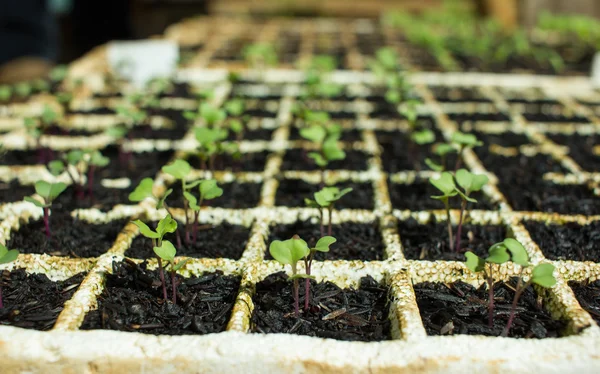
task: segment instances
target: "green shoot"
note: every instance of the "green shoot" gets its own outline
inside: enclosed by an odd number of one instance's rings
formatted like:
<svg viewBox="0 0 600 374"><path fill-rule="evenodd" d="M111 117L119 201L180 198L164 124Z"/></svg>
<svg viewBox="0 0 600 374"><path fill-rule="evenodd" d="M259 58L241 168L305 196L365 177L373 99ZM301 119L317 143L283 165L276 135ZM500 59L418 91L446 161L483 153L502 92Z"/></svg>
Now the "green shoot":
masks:
<svg viewBox="0 0 600 374"><path fill-rule="evenodd" d="M43 202L28 196L23 199L43 209L43 215L46 237L51 238L50 221L49 223L50 208L53 202L67 187L67 185L61 182L51 183L41 180L35 183L35 191L43 200Z"/></svg>
<svg viewBox="0 0 600 374"><path fill-rule="evenodd" d="M75 189L75 194L77 199L81 200L85 197L84 190L87 175L87 189L89 198L93 200L93 194L94 174L98 168L106 167L111 160L107 157L103 156L101 152L97 150L70 150L63 159L51 161L48 165L50 171L54 176L58 175L65 170L69 176Z"/></svg>
<svg viewBox="0 0 600 374"><path fill-rule="evenodd" d="M327 127L316 125L312 125L308 127L300 129L300 135L304 138L314 143L317 149L317 151L310 152L308 155L321 170L321 184L324 185L326 168L329 163L335 160L343 160L346 155L340 146L338 141L341 136L341 128L338 126L331 126Z"/></svg>
<svg viewBox="0 0 600 374"><path fill-rule="evenodd" d="M306 98L313 99L321 97L328 98L339 95L343 88L343 87L330 81L329 74L336 69L336 62L334 57L325 55L320 55L312 58L305 71L307 91L305 97Z"/></svg>
<svg viewBox="0 0 600 374"><path fill-rule="evenodd" d="M310 249L309 255L304 258L305 264L305 270L307 277L305 280L305 303L304 308L305 312L309 312L310 296L310 279L313 259L316 252L321 252L325 253L330 251L330 246L337 241L333 236L322 236L317 242L314 248Z"/></svg>
<svg viewBox="0 0 600 374"><path fill-rule="evenodd" d="M140 229L140 233L147 238L151 239L153 250L157 256L160 278L162 284L163 296L164 300L167 301L167 295L166 284L163 269L162 260L165 259L169 263L171 263L173 288L173 302L176 303L176 287L174 281L174 273L176 270L173 260L175 256L175 249L169 241L163 239L166 234L175 232L177 229L177 223L169 214L159 221L159 222L155 231L149 228L145 223L140 220L132 221Z"/></svg>
<svg viewBox="0 0 600 374"><path fill-rule="evenodd" d="M189 111L185 111L183 114L185 118L189 120L194 121L201 118L203 119L207 127L213 128L214 127L225 119L227 115L225 110L216 107L208 102L202 102L199 106L197 112Z"/></svg>
<svg viewBox="0 0 600 374"><path fill-rule="evenodd" d="M187 191L183 192L184 197L187 201L190 208L194 213L193 228L192 230L193 234L193 243L197 244L198 219L202 204L204 201L209 200L222 196L223 191L217 184L216 180L211 179L207 180L200 181L199 186L199 199L190 192Z"/></svg>
<svg viewBox="0 0 600 374"><path fill-rule="evenodd" d="M447 220L447 226L449 238L449 245L451 250L455 250L454 245L450 212L449 198L457 195L456 186L453 178L451 173L447 172L443 172L438 179L432 177L429 179L430 183L440 191L441 191L442 195L432 196L431 197L438 200L442 201L446 210Z"/></svg>
<svg viewBox="0 0 600 374"><path fill-rule="evenodd" d="M305 199L306 206L318 208L320 213L320 228L321 236L325 236L324 229L324 209L327 209L328 213L328 235L332 236L332 214L335 202L336 202L348 193L352 191L352 188L348 188L341 190L336 187L325 187L314 194L315 200Z"/></svg>
<svg viewBox="0 0 600 374"><path fill-rule="evenodd" d="M234 151L236 145L232 143L230 148L226 147L224 142L228 136L228 129L217 127L215 128L199 127L195 129L195 135L199 144L198 149L198 154L202 164L201 169L206 170L208 165L208 170L213 172L215 160L218 155L227 151Z"/></svg>
<svg viewBox="0 0 600 374"><path fill-rule="evenodd" d="M16 260L19 254L19 251L15 249L10 250L6 247L4 245L0 244L0 264L3 264L10 263ZM3 303L2 288L2 284L0 281L0 310L4 307Z"/></svg>
<svg viewBox="0 0 600 374"><path fill-rule="evenodd" d="M7 102L10 100L13 93L11 86L7 85L0 85L0 102Z"/></svg>
<svg viewBox="0 0 600 374"><path fill-rule="evenodd" d="M439 164L429 158L426 159L425 162L432 170L441 172L446 170L446 161L447 155L453 152L456 152L456 148L454 148L451 144L443 143L436 143L432 148L433 153L440 157L441 162Z"/></svg>
<svg viewBox="0 0 600 374"><path fill-rule="evenodd" d="M251 68L258 70L262 76L264 70L269 66L277 65L278 60L277 54L275 48L272 44L268 43L256 43L245 46L242 52L243 57Z"/></svg>
<svg viewBox="0 0 600 374"><path fill-rule="evenodd" d="M476 146L481 146L483 143L477 139L475 135L463 133L459 131L452 134L451 140L452 144L458 148L458 155L456 163L454 170L458 170L463 162L463 154L465 149L472 148Z"/></svg>
<svg viewBox="0 0 600 374"><path fill-rule="evenodd" d="M477 203L477 200L470 197L470 194L481 190L488 181L488 177L485 175L474 174L465 169L459 169L456 173L455 177L457 185L463 189L463 191L456 187L456 191L462 200L461 205L460 217L457 231L455 249L460 252L461 235L464 215L468 202Z"/></svg>
<svg viewBox="0 0 600 374"><path fill-rule="evenodd" d="M224 108L227 113L230 117L228 124L229 129L237 136L237 140L241 142L245 128L244 122L246 119L242 117L245 110L245 105L243 100L239 99L231 99L224 104Z"/></svg>

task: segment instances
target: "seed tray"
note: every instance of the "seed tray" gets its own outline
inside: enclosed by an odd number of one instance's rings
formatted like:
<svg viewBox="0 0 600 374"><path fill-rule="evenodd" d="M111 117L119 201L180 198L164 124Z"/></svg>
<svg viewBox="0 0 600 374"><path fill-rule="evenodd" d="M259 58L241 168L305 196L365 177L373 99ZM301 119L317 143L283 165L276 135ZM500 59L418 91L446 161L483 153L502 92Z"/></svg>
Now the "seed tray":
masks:
<svg viewBox="0 0 600 374"><path fill-rule="evenodd" d="M301 122L294 120L290 111L301 87L299 73L266 72L263 81L253 81L251 72L246 82L233 85L225 81L226 76L192 69L182 71L179 78L196 88L215 87L214 103L219 106L228 96L242 94L258 107L274 107L275 116L255 115L256 128L273 130L267 140L245 140L239 145L244 154L259 156L259 166L250 163L251 172L241 164L213 174L220 183L251 183L260 185L257 203L244 209L224 209L216 203L202 211L199 222L216 225L223 222L248 228L248 236L239 258L207 258L194 255L179 273L183 277L198 276L218 270L242 279L225 332L201 336L156 336L138 333L102 330L80 331L86 313L97 308L97 300L115 263L123 261L132 242L139 234L137 227L126 221L138 217L151 221L162 217L148 201L133 205L123 198L106 205L73 210L70 215L91 225L122 220L123 226L110 249L95 258L58 257L45 254L21 254L15 263L0 267L7 270L23 268L29 273L45 273L53 280L62 280L79 273L87 274L49 332L39 332L1 325L4 372L131 371L160 372L246 370L251 372L330 371L339 370L362 371L420 370L427 372L474 370L520 372L531 369L554 371L574 370L591 371L599 363L592 348L598 343L600 330L590 314L577 301L568 281L592 282L600 278L600 264L567 256L553 260L528 229L531 222L546 225L596 225L600 219L599 172L593 161L600 154L594 146L579 150L579 143L568 140L575 135L590 136L599 134L600 121L585 99L598 94L577 77L567 83L559 79L509 76L418 74L411 76L417 95L424 99L419 118L446 138L456 129L476 132L485 144L465 154L465 165L473 171L489 175L491 183L484 188L482 199L489 202L488 210L473 209L471 226L497 225L524 244L534 264L548 261L557 267L558 284L549 291L537 290L552 317L567 321L563 337L538 340L466 336L426 336L412 284L458 281L479 285L484 279L469 272L461 261L409 258L402 226L408 221L423 225L445 221L445 211L431 205L421 209L404 209L392 192L399 187L416 185L435 174L423 168L386 169L385 156L387 149L380 136L405 137L408 124L391 110L384 118L377 114L378 90L371 75L335 73L333 79L346 86L347 97L316 103L333 112L349 113L341 122L346 132L359 131L342 144L357 153L359 169L350 164L327 172L328 183L359 183L368 185L365 199L372 201L370 209L335 209L333 224L360 224L375 227L381 249L375 260L338 259L335 253L314 265L313 273L319 281L331 281L341 287L358 286L361 277L369 275L389 290L390 341L371 343L347 342L286 334L250 334L255 285L269 275L287 269L266 258L268 237L279 225L316 222L316 210L278 204L278 195L286 182L318 185L319 171L283 168L287 153L311 148L304 140L290 138ZM85 146L104 150L115 145L101 131L120 122L114 113L92 114L96 109L115 108L122 98L109 95L76 99L59 127L90 131L90 136L52 135L42 143L57 151ZM162 194L173 181L159 169L176 156L192 160L196 142L191 130L167 139L132 139L123 145L142 159L161 151L170 156L158 160L152 171L156 176L154 191ZM27 104L15 104L0 110L1 141L10 152L31 150L35 142L23 135L23 114L39 111L44 101L37 97ZM41 217L39 209L18 199L0 204L0 242L7 244L19 228ZM586 196L571 198L566 206L541 205L541 210L514 204L513 196L526 193L531 184L549 192L549 200L576 190ZM53 180L43 165L0 165L1 182L30 186L39 178ZM551 121L546 118L531 120L525 116L528 106L516 101L552 100L566 118L581 117L586 121ZM501 164L512 165L500 157L516 161L530 178L524 183L505 184ZM197 101L191 96L162 99L161 108L177 112L197 107ZM110 175L101 183L106 187L129 190L138 182ZM152 119L153 128L167 128L172 120L158 113ZM518 271L508 263L501 268L501 279L507 280ZM459 101L447 99L452 90L463 94ZM175 218L183 219L183 209L173 208ZM458 210L452 210L452 221L458 221ZM478 115L503 116L499 121ZM567 186L556 196L551 193L561 186ZM195 169L194 178L208 174ZM156 261L150 259L149 268L156 268ZM57 178L68 183L65 174Z"/></svg>

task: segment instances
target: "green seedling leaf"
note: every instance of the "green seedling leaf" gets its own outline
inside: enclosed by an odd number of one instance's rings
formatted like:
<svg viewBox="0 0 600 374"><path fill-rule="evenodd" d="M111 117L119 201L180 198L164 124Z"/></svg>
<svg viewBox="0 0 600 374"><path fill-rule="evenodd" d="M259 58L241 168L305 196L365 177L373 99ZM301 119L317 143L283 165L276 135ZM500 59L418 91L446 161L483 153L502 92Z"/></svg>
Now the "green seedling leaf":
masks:
<svg viewBox="0 0 600 374"><path fill-rule="evenodd" d="M318 205L322 207L327 207L334 201L336 194L336 193L340 191L335 187L324 187L324 188L314 194L315 200Z"/></svg>
<svg viewBox="0 0 600 374"><path fill-rule="evenodd" d="M108 128L105 130L105 134L115 139L121 139L125 137L129 130L127 127L123 126L116 126Z"/></svg>
<svg viewBox="0 0 600 374"><path fill-rule="evenodd" d="M205 200L210 200L222 196L223 191L218 185L216 180L212 179L208 180L202 180L199 186L200 196Z"/></svg>
<svg viewBox="0 0 600 374"><path fill-rule="evenodd" d="M93 165L99 167L103 167L107 166L110 162L110 158L103 156L101 152L99 151L93 151L90 155L90 162L89 160L90 165Z"/></svg>
<svg viewBox="0 0 600 374"><path fill-rule="evenodd" d="M304 138L310 141L317 143L323 143L327 135L327 131L323 127L316 125L312 125L305 128L300 129L300 135Z"/></svg>
<svg viewBox="0 0 600 374"><path fill-rule="evenodd" d="M443 166L435 162L429 158L426 158L425 160L425 164L431 169L435 171L441 171L445 168Z"/></svg>
<svg viewBox="0 0 600 374"><path fill-rule="evenodd" d="M43 208L49 206L38 200L28 196L26 196L25 198L24 196L24 201L29 202L33 204L38 207Z"/></svg>
<svg viewBox="0 0 600 374"><path fill-rule="evenodd" d="M51 202L63 192L67 187L66 183L59 182L55 183L51 183L44 181L39 181L35 183L35 189L37 194L44 198L45 202Z"/></svg>
<svg viewBox="0 0 600 374"><path fill-rule="evenodd" d="M42 112L41 117L41 119L42 123L46 124L50 124L54 122L58 119L58 115L50 106L46 105L45 105Z"/></svg>
<svg viewBox="0 0 600 374"><path fill-rule="evenodd" d="M225 111L214 106L208 102L203 102L200 106L199 111L200 115L205 121L208 125L212 125L219 122L223 121L226 117Z"/></svg>
<svg viewBox="0 0 600 374"><path fill-rule="evenodd" d="M330 117L328 113L327 112L317 111L313 111L307 110L304 115L305 121L310 124L318 125L322 125L330 121Z"/></svg>
<svg viewBox="0 0 600 374"><path fill-rule="evenodd" d="M240 120L236 119L233 119L229 121L229 127L234 133L238 134L242 132L244 128L242 123Z"/></svg>
<svg viewBox="0 0 600 374"><path fill-rule="evenodd" d="M181 159L177 159L170 164L163 166L161 170L166 173L172 176L176 179L183 180L191 171L191 167L187 161Z"/></svg>
<svg viewBox="0 0 600 374"><path fill-rule="evenodd" d="M0 244L0 264L3 264L12 262L16 260L18 256L19 252L18 250L14 249L10 250L6 247L4 245Z"/></svg>
<svg viewBox="0 0 600 374"><path fill-rule="evenodd" d="M321 238L320 238L317 243L315 247L315 248L312 249L321 252L329 252L330 248L331 245L337 241L335 237L329 236L325 236Z"/></svg>
<svg viewBox="0 0 600 374"><path fill-rule="evenodd" d="M307 243L301 239L292 239L294 238L283 241L276 240L271 243L269 250L273 258L284 265L288 264L290 265L296 263L310 253Z"/></svg>
<svg viewBox="0 0 600 374"><path fill-rule="evenodd" d="M183 113L183 117L188 120L192 121L196 120L199 116L199 114L195 112L191 111L184 111Z"/></svg>
<svg viewBox="0 0 600 374"><path fill-rule="evenodd" d="M323 144L323 154L327 161L342 160L346 157L346 153L342 149L339 144L336 137L328 137L326 141Z"/></svg>
<svg viewBox="0 0 600 374"><path fill-rule="evenodd" d="M173 189L168 189L162 197L157 202L157 209L159 209L163 208L164 204L164 203L167 198L173 191Z"/></svg>
<svg viewBox="0 0 600 374"><path fill-rule="evenodd" d="M451 172L443 172L437 179L432 177L429 180L431 184L443 193L443 196L452 196L456 195L456 186L453 178Z"/></svg>
<svg viewBox="0 0 600 374"><path fill-rule="evenodd" d="M148 177L143 179L135 189L129 195L129 200L133 202L139 202L147 198L155 198L152 191L154 180Z"/></svg>
<svg viewBox="0 0 600 374"><path fill-rule="evenodd" d="M475 135L471 134L463 133L459 131L455 131L457 132L453 133L451 138L452 142L462 146L469 147L479 146L483 144L482 142L478 141L478 140Z"/></svg>
<svg viewBox="0 0 600 374"><path fill-rule="evenodd" d="M497 243L491 246L489 250L489 255L485 261L490 263L501 264L506 262L510 260L510 255L507 250L503 243Z"/></svg>
<svg viewBox="0 0 600 374"><path fill-rule="evenodd" d="M417 144L421 145L433 143L435 140L435 135L433 131L426 129L414 133L411 135L411 139Z"/></svg>
<svg viewBox="0 0 600 374"><path fill-rule="evenodd" d="M557 281L553 274L555 269L554 265L546 263L536 265L532 271L531 281L534 283L546 288L553 287L557 282Z"/></svg>
<svg viewBox="0 0 600 374"><path fill-rule="evenodd" d="M398 56L395 50L391 47L382 47L376 51L376 59L385 69L390 70L396 70L398 66Z"/></svg>
<svg viewBox="0 0 600 374"><path fill-rule="evenodd" d="M57 176L61 174L65 169L65 166L62 160L53 160L48 163L48 169L52 175Z"/></svg>
<svg viewBox="0 0 600 374"><path fill-rule="evenodd" d="M488 182L488 178L486 175L474 174L470 172L465 169L461 169L456 172L456 180L457 184L465 190L467 194L469 194L474 191L478 191Z"/></svg>
<svg viewBox="0 0 600 374"><path fill-rule="evenodd" d="M68 69L67 65L58 65L50 71L49 76L52 81L56 82L64 80L68 73Z"/></svg>
<svg viewBox="0 0 600 374"><path fill-rule="evenodd" d="M149 228L145 223L140 220L136 220L132 222L139 228L141 234L147 238L156 239L160 238L160 235L156 232Z"/></svg>
<svg viewBox="0 0 600 374"><path fill-rule="evenodd" d="M84 156L84 152L80 150L73 150L67 153L66 159L69 165L76 165L81 161L83 160Z"/></svg>
<svg viewBox="0 0 600 374"><path fill-rule="evenodd" d="M503 242L504 246L507 248L511 255L511 260L515 263L524 267L529 267L529 257L526 250L522 244L518 241L512 238L506 238Z"/></svg>
<svg viewBox="0 0 600 374"><path fill-rule="evenodd" d="M190 259L185 259L180 261L175 264L172 263L172 270L174 271L178 271L190 261Z"/></svg>
<svg viewBox="0 0 600 374"><path fill-rule="evenodd" d="M157 256L166 261L171 262L173 261L176 254L176 250L172 243L168 240L164 240L163 242L162 240L161 246L157 246L153 247L153 250Z"/></svg>
<svg viewBox="0 0 600 374"><path fill-rule="evenodd" d="M384 97L387 102L393 104L398 104L401 100L402 99L401 94L396 90L391 89L387 90ZM400 113L403 115L408 119L408 116L404 113ZM416 113L414 117L416 120Z"/></svg>
<svg viewBox="0 0 600 374"><path fill-rule="evenodd" d="M483 271L485 267L485 260L484 260L472 252L468 250L465 254L466 259L466 265L471 271L475 273Z"/></svg>
<svg viewBox="0 0 600 374"><path fill-rule="evenodd" d="M245 105L244 104L243 100L239 99L233 99L228 101L224 104L224 108L230 115L235 116L239 116L243 114Z"/></svg>
<svg viewBox="0 0 600 374"><path fill-rule="evenodd" d="M0 85L0 101L7 101L11 98L12 94L12 89L10 86L6 85Z"/></svg>
<svg viewBox="0 0 600 374"><path fill-rule="evenodd" d="M308 155L308 157L314 160L317 166L322 167L328 166L327 165L327 161L320 153L314 152L310 152Z"/></svg>
<svg viewBox="0 0 600 374"><path fill-rule="evenodd" d="M212 129L204 127L196 128L195 132L196 140L203 145L208 145L219 141L226 140L228 133L227 129L219 128Z"/></svg>
<svg viewBox="0 0 600 374"><path fill-rule="evenodd" d="M158 223L156 232L162 237L168 233L172 233L176 231L177 227L177 221L172 218L169 214L162 219Z"/></svg>
<svg viewBox="0 0 600 374"><path fill-rule="evenodd" d="M200 210L200 206L198 206L197 202L197 198L192 194L190 192L184 191L183 194L184 198L188 201L189 208L195 211L196 211Z"/></svg>
<svg viewBox="0 0 600 374"><path fill-rule="evenodd" d="M451 144L443 143L439 143L433 146L433 151L436 155L443 156L447 154L452 152L456 152L456 150Z"/></svg>

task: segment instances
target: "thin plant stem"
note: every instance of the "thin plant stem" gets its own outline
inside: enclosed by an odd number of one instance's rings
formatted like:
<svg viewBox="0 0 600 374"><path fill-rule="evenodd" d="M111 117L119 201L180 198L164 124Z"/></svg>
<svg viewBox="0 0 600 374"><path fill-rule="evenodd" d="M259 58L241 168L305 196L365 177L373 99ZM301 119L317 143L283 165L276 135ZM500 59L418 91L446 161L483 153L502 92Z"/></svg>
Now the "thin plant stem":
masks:
<svg viewBox="0 0 600 374"><path fill-rule="evenodd" d="M454 171L455 172L459 169L462 163L462 162L464 147L461 146L460 150L459 151L457 156L457 160L455 164Z"/></svg>
<svg viewBox="0 0 600 374"><path fill-rule="evenodd" d="M158 262L159 274L162 285L163 297L166 302L168 300L167 295L166 285L165 280L164 272L162 264L162 261L160 257L156 257L158 258Z"/></svg>
<svg viewBox="0 0 600 374"><path fill-rule="evenodd" d="M175 231L177 244L177 247L182 247L182 242L179 230L176 229ZM164 200L163 205L168 214L174 219L176 219L175 218L170 209Z"/></svg>
<svg viewBox="0 0 600 374"><path fill-rule="evenodd" d="M173 304L176 304L177 299L176 280L176 273L173 269L173 265L171 262L171 268L172 266L171 273L172 292L172 300Z"/></svg>
<svg viewBox="0 0 600 374"><path fill-rule="evenodd" d="M319 208L320 216L320 232L322 238L324 235L324 219L323 208L321 207Z"/></svg>
<svg viewBox="0 0 600 374"><path fill-rule="evenodd" d="M91 199L93 199L93 188L94 178L94 174L96 167L97 166L91 165L88 172L88 197Z"/></svg>
<svg viewBox="0 0 600 374"><path fill-rule="evenodd" d="M447 227L449 239L449 244L451 252L452 251L454 250L454 243L452 229L452 225L450 213L450 209L449 204L447 196L443 201L446 209L447 221Z"/></svg>
<svg viewBox="0 0 600 374"><path fill-rule="evenodd" d="M51 233L49 219L49 207L44 207L43 210L43 217L45 229L46 237L49 238L51 237Z"/></svg>
<svg viewBox="0 0 600 374"><path fill-rule="evenodd" d="M462 228L464 214L467 204L467 200L463 199L461 203L461 208L459 221L456 238L456 242L455 247L456 251L460 251Z"/></svg>
<svg viewBox="0 0 600 374"><path fill-rule="evenodd" d="M487 275L488 289L488 325L491 329L493 326L494 303L494 295L493 272L493 268L491 264L489 267L489 274Z"/></svg>
<svg viewBox="0 0 600 374"><path fill-rule="evenodd" d="M510 315L506 326L502 333L501 337L507 337L509 333L513 323L516 311L517 304L520 297L524 291L530 285L530 281L525 284L525 286L522 286L523 267L522 266L519 276L518 282L516 287L515 294L511 307Z"/></svg>
<svg viewBox="0 0 600 374"><path fill-rule="evenodd" d="M305 284L305 305L304 307L305 311L309 311L310 290L310 279L306 277ZM306 272L307 276L311 274L311 268L314 255L315 251L311 251L308 260L305 259Z"/></svg>
<svg viewBox="0 0 600 374"><path fill-rule="evenodd" d="M329 218L328 227L328 235L331 236L332 234L332 217L333 205L330 205L328 209L328 220Z"/></svg>
<svg viewBox="0 0 600 374"><path fill-rule="evenodd" d="M294 310L296 318L300 317L299 316L299 283L297 278L294 278L293 283L294 304ZM297 271L296 267L296 263L292 263L292 272L294 276L296 275Z"/></svg>

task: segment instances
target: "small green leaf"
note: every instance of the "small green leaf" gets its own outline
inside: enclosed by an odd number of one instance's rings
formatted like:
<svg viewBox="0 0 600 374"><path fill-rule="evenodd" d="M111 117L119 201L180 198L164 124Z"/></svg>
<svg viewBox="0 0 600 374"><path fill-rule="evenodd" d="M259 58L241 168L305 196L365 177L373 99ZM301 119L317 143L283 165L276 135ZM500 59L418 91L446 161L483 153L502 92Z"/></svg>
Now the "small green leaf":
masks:
<svg viewBox="0 0 600 374"><path fill-rule="evenodd" d="M431 169L439 172L443 171L444 167L441 165L428 158L425 159L425 164Z"/></svg>
<svg viewBox="0 0 600 374"><path fill-rule="evenodd" d="M156 232L149 228L145 223L140 220L136 220L132 222L140 229L140 233L147 238L156 239L160 238L160 235Z"/></svg>
<svg viewBox="0 0 600 374"><path fill-rule="evenodd" d="M315 247L313 249L320 252L329 252L330 248L329 247L338 240L331 236L325 236L321 238L320 238L317 243Z"/></svg>
<svg viewBox="0 0 600 374"><path fill-rule="evenodd" d="M480 174L473 174L473 178L470 191L480 191L483 187L485 185L488 183L489 179L486 175Z"/></svg>
<svg viewBox="0 0 600 374"><path fill-rule="evenodd" d="M209 126L222 121L226 118L226 114L224 110L220 109L205 101L200 106L199 111L200 115L205 121Z"/></svg>
<svg viewBox="0 0 600 374"><path fill-rule="evenodd" d="M471 134L463 133L459 131L455 131L457 132L453 133L451 138L452 142L465 147L471 147L478 146L482 145L482 142L478 141L478 140L475 135Z"/></svg>
<svg viewBox="0 0 600 374"><path fill-rule="evenodd" d="M156 232L160 235L161 239L166 234L175 232L177 228L177 221L172 218L170 214L167 214L164 218L159 221Z"/></svg>
<svg viewBox="0 0 600 374"><path fill-rule="evenodd" d="M69 151L66 157L68 164L72 165L76 165L81 161L83 160L84 156L84 152L80 150L72 150L70 151Z"/></svg>
<svg viewBox="0 0 600 374"><path fill-rule="evenodd" d="M304 138L313 142L318 143L323 143L327 134L325 128L315 125L313 125L308 127L300 129L300 135Z"/></svg>
<svg viewBox="0 0 600 374"><path fill-rule="evenodd" d="M48 163L48 168L51 174L55 176L57 176L61 174L65 169L65 166L62 160L53 160Z"/></svg>
<svg viewBox="0 0 600 374"><path fill-rule="evenodd" d="M459 186L468 191L470 191L471 186L473 179L473 174L468 171L469 170L464 169L460 169L456 172L455 179L456 177L456 182Z"/></svg>
<svg viewBox="0 0 600 374"><path fill-rule="evenodd" d="M283 264L288 264L290 265L296 263L300 260L308 255L310 251L305 241L301 239L292 239L294 238L283 241L278 240L271 242L269 250L274 259Z"/></svg>
<svg viewBox="0 0 600 374"><path fill-rule="evenodd" d="M324 167L327 166L327 161L320 153L314 152L310 152L308 155L308 157L314 160L316 165L320 167Z"/></svg>
<svg viewBox="0 0 600 374"><path fill-rule="evenodd" d="M143 179L135 189L129 195L129 200L132 202L139 202L147 198L155 198L152 191L153 185L154 182L152 178L148 177Z"/></svg>
<svg viewBox="0 0 600 374"><path fill-rule="evenodd" d="M67 185L61 182L54 183L50 183L45 181L39 181L35 183L35 189L37 194L44 198L47 202L51 202L63 192L67 187Z"/></svg>
<svg viewBox="0 0 600 374"><path fill-rule="evenodd" d="M447 172L443 172L437 179L432 177L429 179L430 183L444 194L444 196L451 196L452 193L456 193L456 186L453 178L451 173Z"/></svg>
<svg viewBox="0 0 600 374"><path fill-rule="evenodd" d="M204 180L199 184L200 196L205 200L210 200L222 196L223 191L218 185L216 180L212 179L208 180Z"/></svg>
<svg viewBox="0 0 600 374"><path fill-rule="evenodd" d="M178 159L169 164L162 167L162 171L172 176L176 179L183 180L191 171L191 167L187 161L180 159Z"/></svg>
<svg viewBox="0 0 600 374"><path fill-rule="evenodd" d="M323 154L328 162L336 160L343 160L346 156L345 152L343 151L338 142L336 137L328 137L323 144Z"/></svg>
<svg viewBox="0 0 600 374"><path fill-rule="evenodd" d="M486 259L486 261L491 263L500 264L504 263L510 260L510 256L506 248L503 243L496 243L490 247L489 251L489 255Z"/></svg>
<svg viewBox="0 0 600 374"><path fill-rule="evenodd" d="M239 99L233 99L228 101L224 104L224 108L227 112L233 116L239 116L243 114L245 105L244 104L243 100Z"/></svg>
<svg viewBox="0 0 600 374"><path fill-rule="evenodd" d="M316 277L312 275L308 275L304 273L298 273L289 277L288 280L301 279L316 279Z"/></svg>
<svg viewBox="0 0 600 374"><path fill-rule="evenodd" d="M557 282L557 281L553 274L555 269L554 265L546 263L536 265L532 271L531 281L534 283L546 288L553 287Z"/></svg>
<svg viewBox="0 0 600 374"><path fill-rule="evenodd" d="M183 194L184 198L188 201L188 204L191 209L195 211L197 211L201 208L197 205L197 198L192 194L190 192L184 191Z"/></svg>
<svg viewBox="0 0 600 374"><path fill-rule="evenodd" d="M472 252L468 250L465 254L466 259L466 265L471 271L476 273L479 272L483 271L485 267L485 261L481 258Z"/></svg>
<svg viewBox="0 0 600 374"><path fill-rule="evenodd" d="M242 123L240 120L236 119L233 119L229 121L229 127L233 133L234 133L238 134L242 132L244 128Z"/></svg>
<svg viewBox="0 0 600 374"><path fill-rule="evenodd" d="M506 238L503 242L504 245L510 253L512 262L525 267L529 266L529 257L526 250L522 244L518 241L512 238Z"/></svg>
<svg viewBox="0 0 600 374"><path fill-rule="evenodd" d="M402 98L400 93L396 90L392 89L388 89L385 94L385 98L386 102L393 104L398 104L401 100ZM403 113L401 113L407 117L409 117ZM416 118L416 114L414 117Z"/></svg>
<svg viewBox="0 0 600 374"><path fill-rule="evenodd" d="M165 200L173 191L173 189L168 189L165 193L157 202L157 209L159 209L163 208Z"/></svg>
<svg viewBox="0 0 600 374"><path fill-rule="evenodd" d="M5 247L4 246L0 246L0 264L4 264L12 262L16 260L19 254L19 251L15 249L9 250Z"/></svg>
<svg viewBox="0 0 600 374"><path fill-rule="evenodd" d="M176 263L178 264L173 264L172 262L172 268L174 272L178 271L190 261L190 259L184 259L186 260L181 260Z"/></svg>
<svg viewBox="0 0 600 374"><path fill-rule="evenodd" d="M90 155L90 164L99 167L103 167L107 166L110 162L110 158L103 156L101 152L96 150L97 151L93 151Z"/></svg>
<svg viewBox="0 0 600 374"><path fill-rule="evenodd" d="M435 140L435 134L433 131L426 129L416 132L411 135L411 139L417 144L421 145L433 143Z"/></svg>
<svg viewBox="0 0 600 374"><path fill-rule="evenodd" d="M449 153L458 151L451 145L446 143L439 143L433 146L433 151L436 155L443 156Z"/></svg>
<svg viewBox="0 0 600 374"><path fill-rule="evenodd" d="M153 247L153 250L157 256L166 261L171 262L173 261L176 254L176 250L174 246L170 241L166 240L162 241L161 246L157 246Z"/></svg>
<svg viewBox="0 0 600 374"><path fill-rule="evenodd" d="M38 207L43 208L47 206L47 205L41 202L40 201L29 196L25 196L27 197L24 197L24 201L29 202L33 204Z"/></svg>

